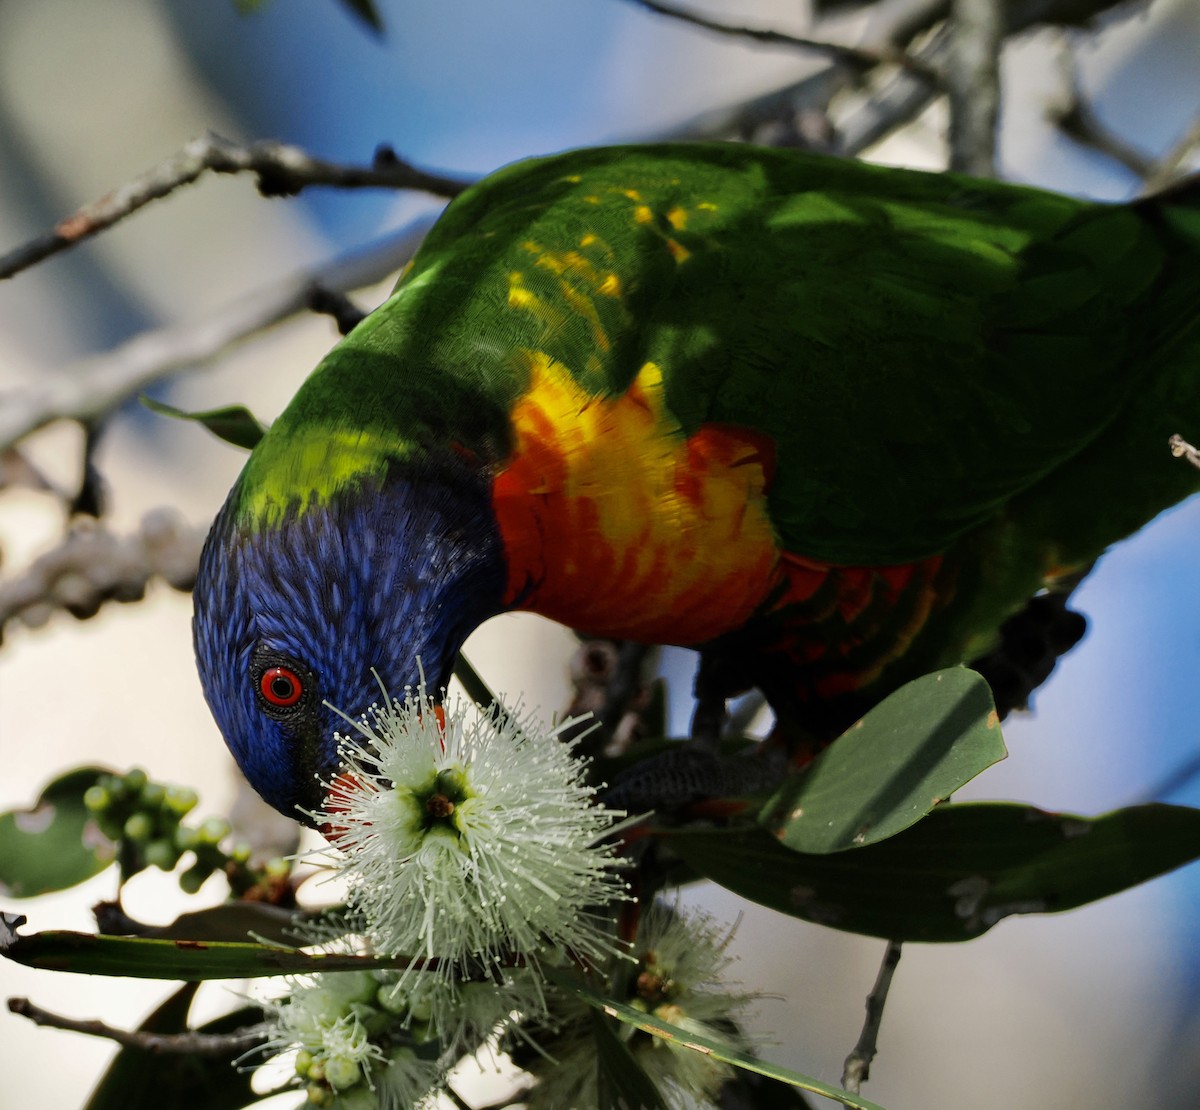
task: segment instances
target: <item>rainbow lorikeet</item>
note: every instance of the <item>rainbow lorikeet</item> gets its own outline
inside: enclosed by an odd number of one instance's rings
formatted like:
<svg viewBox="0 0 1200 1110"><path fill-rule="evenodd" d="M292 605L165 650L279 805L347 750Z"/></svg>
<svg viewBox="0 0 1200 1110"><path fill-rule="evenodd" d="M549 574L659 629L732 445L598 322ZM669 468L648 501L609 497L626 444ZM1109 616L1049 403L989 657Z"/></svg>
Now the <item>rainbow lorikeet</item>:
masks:
<svg viewBox="0 0 1200 1110"><path fill-rule="evenodd" d="M285 812L319 803L319 780L336 773L335 731L379 696L416 681L419 656L432 690L444 683L463 640L484 619L506 609L532 610L598 636L697 646L720 694L756 684L798 730L829 736L906 679L984 652L1013 610L1197 488L1200 473L1171 458L1166 440L1200 420L1200 185L1130 204L1105 205L1006 184L740 145L700 144L588 149L509 166L468 190L450 205L386 301L335 347L257 446L212 528L196 585L195 643L206 697L234 755L262 797Z"/></svg>

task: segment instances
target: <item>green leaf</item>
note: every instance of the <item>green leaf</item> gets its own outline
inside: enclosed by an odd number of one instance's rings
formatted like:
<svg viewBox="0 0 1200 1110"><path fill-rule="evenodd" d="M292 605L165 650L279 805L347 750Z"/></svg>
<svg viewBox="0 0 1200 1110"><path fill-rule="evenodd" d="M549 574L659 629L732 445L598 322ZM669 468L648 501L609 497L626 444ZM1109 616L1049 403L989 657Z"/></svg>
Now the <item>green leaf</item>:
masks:
<svg viewBox="0 0 1200 1110"><path fill-rule="evenodd" d="M980 935L1012 914L1060 912L1093 902L1200 858L1200 809L1156 804L1127 808L1094 818L1049 813L1029 806L1005 803L943 805L897 837L851 852L820 856L793 852L761 828L742 830L660 831L662 838L701 874L744 897L793 916L838 929L890 939L939 942L964 941Z"/></svg>
<svg viewBox="0 0 1200 1110"><path fill-rule="evenodd" d="M808 853L829 853L867 845L889 838L912 825L956 790L1007 754L990 690L980 674L956 666L930 674L903 686L853 726L797 777L787 782L763 809L762 823L791 849Z"/></svg>
<svg viewBox="0 0 1200 1110"><path fill-rule="evenodd" d="M548 967L543 969L548 978L564 989L571 990L590 1005L610 1016L664 1040L674 1042L734 1066L826 1097L858 1110L883 1110L878 1104L795 1071L770 1064L735 1049L723 1041L703 1036L648 1014L623 1003L606 998L580 983L577 977Z"/></svg>
<svg viewBox="0 0 1200 1110"><path fill-rule="evenodd" d="M226 1054L156 1053L127 1046L118 1053L86 1105L85 1110L160 1110L165 1106L186 1106L190 1110L234 1110L262 1100L251 1088L251 1072L239 1070L234 1063L243 1050L232 1050ZM176 1033L187 1030L186 1016L198 985L192 982L170 996L139 1028L145 1032ZM199 1027L201 1033L228 1033L262 1021L262 1010L251 1005Z"/></svg>
<svg viewBox="0 0 1200 1110"><path fill-rule="evenodd" d="M141 936L164 940L218 941L222 942L243 941L249 938L285 946L296 942L295 925L300 913L261 902L232 900L221 904L183 913L168 925L138 931Z"/></svg>
<svg viewBox="0 0 1200 1110"><path fill-rule="evenodd" d="M143 394L138 397L141 403L152 411L169 417L197 422L201 424L220 439L247 450L253 450L267 429L244 405L233 405L205 411L192 413L187 412Z"/></svg>
<svg viewBox="0 0 1200 1110"><path fill-rule="evenodd" d="M634 1056L628 1044L619 1037L610 1019L596 1009L592 1014L593 1033L597 1050L597 1057L599 1104L601 1110L666 1110L666 1106L658 1089Z"/></svg>
<svg viewBox="0 0 1200 1110"><path fill-rule="evenodd" d="M109 866L115 858L116 845L100 832L83 802L84 793L106 772L103 768L86 767L72 770L48 784L33 808L0 813L0 895L25 898L64 889L85 881Z"/></svg>
<svg viewBox="0 0 1200 1110"><path fill-rule="evenodd" d="M123 937L55 930L19 936L9 928L0 932L0 954L31 967L97 975L190 981L261 977L285 974L409 967L415 960L406 956L370 957L341 954L308 954L295 949L245 942L210 942Z"/></svg>

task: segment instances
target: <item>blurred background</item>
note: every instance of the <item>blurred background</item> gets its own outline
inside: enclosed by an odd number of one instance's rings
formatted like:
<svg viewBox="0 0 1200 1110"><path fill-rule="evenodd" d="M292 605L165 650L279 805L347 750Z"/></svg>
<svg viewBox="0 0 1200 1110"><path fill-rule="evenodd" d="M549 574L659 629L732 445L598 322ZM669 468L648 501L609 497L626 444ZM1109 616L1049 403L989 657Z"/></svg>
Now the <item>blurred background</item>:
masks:
<svg viewBox="0 0 1200 1110"><path fill-rule="evenodd" d="M276 0L243 17L230 0L5 1L0 6L0 253L44 231L66 214L160 162L207 128L237 140L286 139L328 159L367 163L380 142L423 167L473 176L518 158L578 145L705 131L732 109L829 68L819 55L710 34L622 0L379 0L386 33L377 37L335 0ZM1196 1011L1200 990L1200 872L1195 867L1065 916L1008 919L983 938L960 946L906 946L893 989L867 1095L892 1110L1031 1107L1193 1107L1200 1104ZM208 177L76 250L0 284L0 406L45 388L145 330L219 317L261 290L435 212L439 202L418 194L311 190L292 200L261 200L247 178ZM1183 506L1107 556L1076 597L1092 629L1006 732L1011 757L962 793L1090 814L1150 798L1200 805L1200 781L1174 774L1199 752L1200 578L1195 571L1200 504ZM0 809L30 803L51 776L76 763L141 764L157 779L196 785L203 813L227 813L236 791L232 766L202 700L191 657L189 599L159 583L139 605L109 606L87 623L56 613L37 629L10 627L0 657ZM1066 138L1047 116L1071 84L1063 60L1071 57L1085 102L1104 127L1151 164L1178 144L1200 114L1200 6L1187 0L1112 6L1081 28L1031 27L1006 46L998 176L1082 195L1122 200L1138 191L1139 177L1115 158ZM744 985L765 992L755 1026L769 1058L837 1083L884 946L772 914L714 889L688 896L740 927L734 944ZM210 520L242 463L240 451L131 405L106 424L95 458L109 491L112 527L134 529L147 511L169 504L196 526ZM156 391L185 410L238 402L270 421L336 337L329 319L303 314ZM0 1012L0 1107L79 1107L113 1051L106 1043L42 1029ZM552 712L568 702L569 633L533 618L503 617L480 630L467 649L492 685ZM167 992L151 984L60 976L0 962L0 990L76 1015L132 1026ZM63 506L39 491L8 490L0 500L0 575L13 576L62 535ZM866 154L894 164L944 166L945 105L938 101ZM113 894L114 876L105 873L83 887L31 902L2 901L40 928L92 928L88 905ZM802 0L711 0L703 10L731 22L811 34L815 6ZM76 424L55 424L29 439L29 455L54 483L77 484L84 442ZM131 883L128 908L145 920L171 920L186 900L156 873ZM676 730L686 728L691 657L664 653ZM871 24L856 10L828 12L821 30L853 43ZM232 1002L225 988L208 990L212 1013ZM386 282L358 295L367 307L384 298ZM815 121L791 118L794 139Z"/></svg>

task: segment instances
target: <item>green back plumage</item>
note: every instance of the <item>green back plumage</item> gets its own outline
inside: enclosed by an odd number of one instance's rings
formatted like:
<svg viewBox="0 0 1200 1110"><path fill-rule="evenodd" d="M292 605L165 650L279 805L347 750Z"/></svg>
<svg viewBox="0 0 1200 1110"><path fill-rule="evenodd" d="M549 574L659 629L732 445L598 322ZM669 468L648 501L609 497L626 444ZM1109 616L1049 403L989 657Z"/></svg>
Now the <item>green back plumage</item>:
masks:
<svg viewBox="0 0 1200 1110"><path fill-rule="evenodd" d="M1190 376L1162 372L1192 357L1200 280L1194 217L1166 218L1162 207L1103 206L1021 187L737 145L702 144L585 150L510 166L473 187L447 209L389 300L336 348L254 453L243 483L243 512L260 521L365 472L453 445L486 461L502 461L509 448L508 413L529 384L529 352L545 352L596 396L624 391L646 361L662 367L668 407L684 433L710 421L761 430L777 445L769 509L784 548L814 559L868 565L899 563L944 550L1015 497L1040 544L1057 548L1112 542L1112 513L1145 520L1148 500L1174 501L1191 481L1164 451L1168 423L1200 396ZM1160 451L1162 475L1127 491L1139 503L1114 507L1062 464L1089 450L1118 484L1144 452Z"/></svg>

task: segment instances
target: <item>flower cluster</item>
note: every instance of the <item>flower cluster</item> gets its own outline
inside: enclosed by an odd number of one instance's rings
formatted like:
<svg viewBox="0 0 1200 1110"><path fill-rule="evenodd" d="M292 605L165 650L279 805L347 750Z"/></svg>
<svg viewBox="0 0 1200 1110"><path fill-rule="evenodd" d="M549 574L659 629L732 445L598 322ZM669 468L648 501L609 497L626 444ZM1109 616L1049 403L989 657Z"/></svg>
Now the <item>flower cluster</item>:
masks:
<svg viewBox="0 0 1200 1110"><path fill-rule="evenodd" d="M585 959L599 959L614 951L608 919L593 913L623 895L614 843L601 841L619 814L594 804L593 790L583 780L584 768L560 737L573 720L547 731L531 720L497 709L480 716L460 706L445 714L422 691L371 709L356 725L357 738L342 737L343 773L330 786L324 809L316 815L342 857L340 870L350 887L349 903L364 919L376 951L496 966L517 958L536 962L539 953L563 949Z"/></svg>
<svg viewBox="0 0 1200 1110"><path fill-rule="evenodd" d="M732 934L701 913L682 913L659 902L643 918L638 929L635 947L636 969L628 977L627 1004L658 1019L741 1052L751 1047L740 1030L739 1021L754 995L729 989L721 980L733 959L725 952ZM525 1100L530 1110L556 1110L563 1107L592 1107L600 1105L595 1041L592 1033L590 1008L573 994L556 1000L555 1011L561 1023L541 1046L552 1060L535 1068L541 1080ZM626 1042L633 1057L660 1092L671 1110L712 1106L720 1084L734 1073L732 1068L712 1056L671 1040L649 1035L629 1025L619 1025L615 1030Z"/></svg>
<svg viewBox="0 0 1200 1110"><path fill-rule="evenodd" d="M342 768L315 817L326 833L348 892L348 916L309 932L308 942L363 954L414 957L407 971L330 972L293 982L289 996L270 1005L275 1019L267 1052L295 1051L295 1070L313 1105L335 1108L416 1106L441 1081L449 1067L519 1019L544 1016L547 1007L540 963L595 963L624 954L615 940L612 904L626 896L614 844L605 840L619 814L599 806L562 734L574 721L549 729L498 708L484 715L458 705L445 712L421 691L371 708L340 741Z"/></svg>

